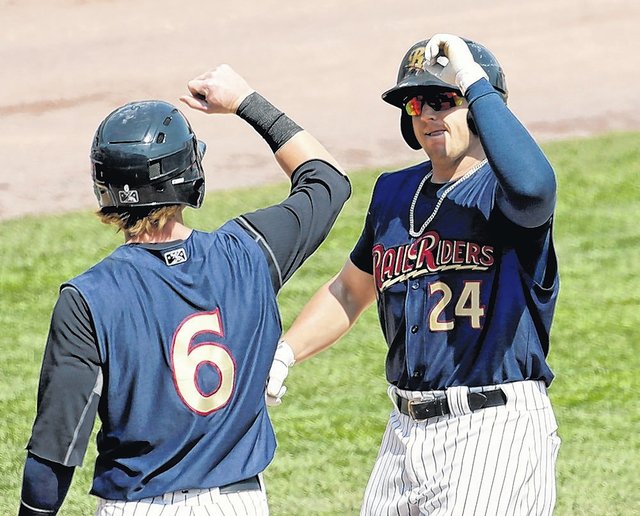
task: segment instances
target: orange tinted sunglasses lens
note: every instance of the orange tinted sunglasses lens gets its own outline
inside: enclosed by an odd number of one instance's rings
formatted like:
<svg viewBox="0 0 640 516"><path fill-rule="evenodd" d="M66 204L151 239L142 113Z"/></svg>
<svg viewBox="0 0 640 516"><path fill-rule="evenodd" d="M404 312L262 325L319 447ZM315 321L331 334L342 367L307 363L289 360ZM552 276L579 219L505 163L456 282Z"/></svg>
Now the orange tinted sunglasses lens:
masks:
<svg viewBox="0 0 640 516"><path fill-rule="evenodd" d="M425 104L429 105L434 111L441 111L450 109L462 105L464 99L455 92L447 91L449 92L440 92L425 99L421 96L417 96L410 99L405 103L405 110L408 115L413 116L417 116L421 115L423 106Z"/></svg>
<svg viewBox="0 0 640 516"><path fill-rule="evenodd" d="M422 109L422 97L414 97L407 101L405 105L405 110L409 116L420 116Z"/></svg>

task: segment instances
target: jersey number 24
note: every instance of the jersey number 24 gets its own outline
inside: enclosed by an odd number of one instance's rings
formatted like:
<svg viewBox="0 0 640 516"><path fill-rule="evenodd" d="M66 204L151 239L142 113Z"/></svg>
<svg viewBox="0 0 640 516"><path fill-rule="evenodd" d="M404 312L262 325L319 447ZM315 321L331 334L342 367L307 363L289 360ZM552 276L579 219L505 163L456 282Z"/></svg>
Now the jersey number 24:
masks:
<svg viewBox="0 0 640 516"><path fill-rule="evenodd" d="M479 330L482 326L481 318L485 315L485 308L481 305L480 298L481 281L469 281L464 283L462 291L454 306L454 314L458 317L468 317L471 327ZM429 284L429 296L441 296L430 311L428 317L430 331L448 331L454 329L454 319L446 319L445 312L448 306L453 301L453 293L450 287L445 283L441 281L437 281Z"/></svg>

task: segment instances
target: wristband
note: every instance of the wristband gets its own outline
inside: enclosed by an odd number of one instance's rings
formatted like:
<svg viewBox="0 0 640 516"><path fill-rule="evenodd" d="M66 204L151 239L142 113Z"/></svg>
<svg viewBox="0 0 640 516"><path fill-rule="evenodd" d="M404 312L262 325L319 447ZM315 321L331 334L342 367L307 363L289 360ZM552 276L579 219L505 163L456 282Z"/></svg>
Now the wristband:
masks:
<svg viewBox="0 0 640 516"><path fill-rule="evenodd" d="M257 92L253 92L243 100L235 113L249 123L263 138L275 154L289 139L302 130L299 126L284 113L279 110Z"/></svg>

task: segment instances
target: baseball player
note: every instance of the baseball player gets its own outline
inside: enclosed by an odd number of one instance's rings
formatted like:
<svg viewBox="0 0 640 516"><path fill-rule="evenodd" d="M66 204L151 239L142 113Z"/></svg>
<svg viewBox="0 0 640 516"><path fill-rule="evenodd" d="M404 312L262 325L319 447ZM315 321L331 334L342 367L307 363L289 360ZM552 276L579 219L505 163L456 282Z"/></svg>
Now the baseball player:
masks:
<svg viewBox="0 0 640 516"><path fill-rule="evenodd" d="M123 231L125 243L87 271L63 284L53 314L40 377L37 414L28 446L19 515L55 515L68 490L75 467L82 463L96 413L102 424L97 439L98 452L91 493L99 498L96 515L170 515L269 514L261 473L274 457L276 443L264 400L267 377L282 329L275 297L282 286L323 241L350 193L350 184L335 160L316 139L256 92L231 67L224 65L189 82L189 93L180 99L191 108L206 113L235 113L264 137L291 183L290 195L282 203L232 219L213 233L187 228L181 215L185 206L200 207L205 191L202 158L205 146L197 139L184 115L172 105L161 101L133 102L110 113L99 126L92 143L93 183L100 207L99 218Z"/></svg>
<svg viewBox="0 0 640 516"><path fill-rule="evenodd" d="M274 360L268 393L277 400L284 392L282 385L289 366L328 347L344 334L367 306L376 299L380 322L387 345L386 374L393 408L364 497L361 515L543 515L552 513L555 500L554 470L559 444L556 421L546 391L554 376L546 361L550 331L559 285L552 233L556 188L554 172L538 145L507 107L507 87L501 65L485 46L452 35L440 34L412 46L403 58L396 85L382 95L385 101L399 108L402 137L412 149L422 149L430 159L400 171L382 174L376 182L361 236L341 271L316 293L287 332Z"/></svg>

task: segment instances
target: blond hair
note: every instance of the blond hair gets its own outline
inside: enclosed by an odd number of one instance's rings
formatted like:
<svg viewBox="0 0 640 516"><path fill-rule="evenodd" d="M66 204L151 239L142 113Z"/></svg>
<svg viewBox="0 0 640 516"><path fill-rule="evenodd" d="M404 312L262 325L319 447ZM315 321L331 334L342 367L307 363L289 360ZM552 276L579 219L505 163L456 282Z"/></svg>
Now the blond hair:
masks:
<svg viewBox="0 0 640 516"><path fill-rule="evenodd" d="M124 231L129 235L134 237L143 234L150 234L161 231L169 220L177 216L183 210L184 206L180 205L169 205L156 208L143 208L133 209L121 212L106 212L102 210L97 211L97 215L102 223L116 226L119 231Z"/></svg>

